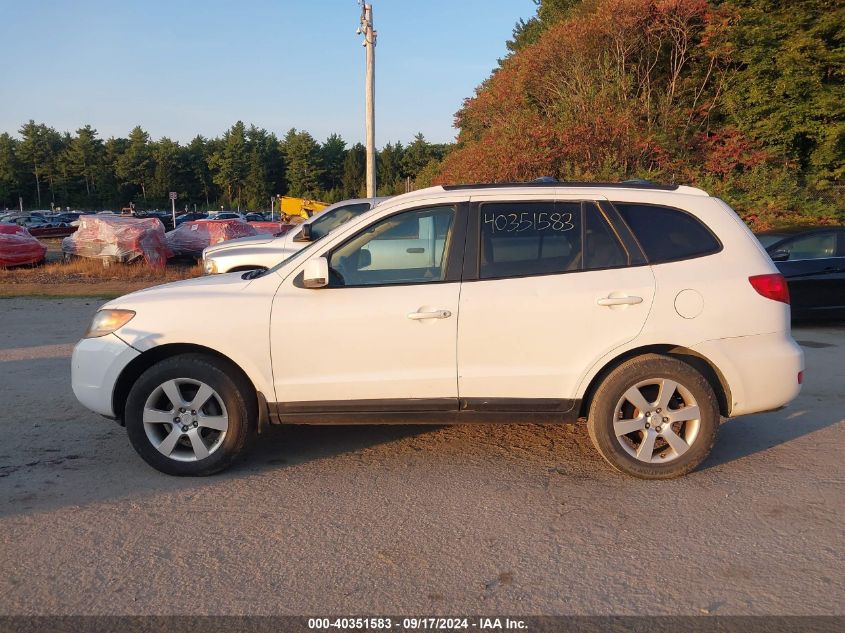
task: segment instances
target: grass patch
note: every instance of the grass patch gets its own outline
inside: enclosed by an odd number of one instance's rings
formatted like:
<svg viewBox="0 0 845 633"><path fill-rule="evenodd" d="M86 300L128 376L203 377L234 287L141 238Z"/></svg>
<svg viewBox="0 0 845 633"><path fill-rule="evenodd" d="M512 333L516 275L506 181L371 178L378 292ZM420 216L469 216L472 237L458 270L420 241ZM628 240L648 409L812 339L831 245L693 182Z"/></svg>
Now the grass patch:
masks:
<svg viewBox="0 0 845 633"><path fill-rule="evenodd" d="M58 261L35 267L21 267L9 269L0 269L0 297L18 297L27 296L43 298L84 297L112 298L151 286L200 276L202 272L200 264L173 263L162 269L154 269L142 263L124 264L112 264L106 267L100 259L78 258L68 262Z"/></svg>

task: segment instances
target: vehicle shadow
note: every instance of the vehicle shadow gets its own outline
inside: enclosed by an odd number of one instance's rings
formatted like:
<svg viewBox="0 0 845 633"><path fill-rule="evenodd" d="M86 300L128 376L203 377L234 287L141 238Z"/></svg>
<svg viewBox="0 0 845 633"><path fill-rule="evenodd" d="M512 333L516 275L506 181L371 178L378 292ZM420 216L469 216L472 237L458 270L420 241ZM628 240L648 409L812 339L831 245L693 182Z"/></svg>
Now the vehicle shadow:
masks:
<svg viewBox="0 0 845 633"><path fill-rule="evenodd" d="M706 469L726 464L770 449L845 421L845 411L842 407L841 381L845 377L840 360L845 322L828 321L824 325L814 324L794 324L792 334L803 349L805 356L806 378L801 395L784 410L748 416L730 420L721 426L716 443L710 456L701 468Z"/></svg>
<svg viewBox="0 0 845 633"><path fill-rule="evenodd" d="M705 470L745 458L845 421L841 416L822 416L811 410L787 410L780 414L762 414L738 418L729 420L720 427L716 443L710 455L699 470Z"/></svg>
<svg viewBox="0 0 845 633"><path fill-rule="evenodd" d="M442 425L361 425L318 426L300 425L273 425L264 431L246 457L219 477L238 477L248 472L260 472L361 451L384 444L403 440L441 429Z"/></svg>
<svg viewBox="0 0 845 633"><path fill-rule="evenodd" d="M374 449L381 445L407 440L441 428L433 425L361 426L273 426L261 435L244 457L224 472L207 477L174 477L157 472L137 457L128 442L123 428L113 424L102 428L102 421L95 421L101 428L92 439L99 449L94 454L83 450L68 456L46 445L33 447L31 453L17 464L0 460L0 519L11 516L55 511L66 507L117 502L122 499L197 492L220 485L226 486L256 476L282 474L286 468L306 463Z"/></svg>

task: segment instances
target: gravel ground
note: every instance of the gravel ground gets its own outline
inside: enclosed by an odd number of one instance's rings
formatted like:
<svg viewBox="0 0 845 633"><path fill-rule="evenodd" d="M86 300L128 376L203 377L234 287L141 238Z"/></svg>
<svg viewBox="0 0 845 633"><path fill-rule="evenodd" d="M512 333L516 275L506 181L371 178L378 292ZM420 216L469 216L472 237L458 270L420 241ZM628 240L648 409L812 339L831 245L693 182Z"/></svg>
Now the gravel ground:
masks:
<svg viewBox="0 0 845 633"><path fill-rule="evenodd" d="M176 479L154 472L134 454L122 428L83 409L72 396L69 379L71 347L98 306L98 300L0 299L0 390L0 615L7 614L502 614L843 614L845 583L843 563L845 412L845 326L801 327L794 332L807 353L807 378L802 396L786 410L726 422L711 457L700 471L671 482L643 482L612 472L594 452L583 428L527 426L397 427L274 427L244 462L224 474L207 479Z"/></svg>

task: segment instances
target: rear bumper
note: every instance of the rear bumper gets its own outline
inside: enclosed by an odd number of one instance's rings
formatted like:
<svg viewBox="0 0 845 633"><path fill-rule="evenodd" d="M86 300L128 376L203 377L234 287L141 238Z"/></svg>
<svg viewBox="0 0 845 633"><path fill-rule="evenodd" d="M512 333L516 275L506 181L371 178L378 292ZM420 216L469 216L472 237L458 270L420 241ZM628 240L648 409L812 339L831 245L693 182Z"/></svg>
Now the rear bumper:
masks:
<svg viewBox="0 0 845 633"><path fill-rule="evenodd" d="M696 345L692 349L711 361L719 370L730 388L730 416L736 416L773 410L784 407L799 394L801 386L798 382L798 373L804 370L804 353L787 331L768 334L710 340Z"/></svg>
<svg viewBox="0 0 845 633"><path fill-rule="evenodd" d="M115 418L112 401L116 381L127 364L141 354L113 334L101 337L82 340L75 346L72 357L72 385L73 391L79 402L89 409L106 417Z"/></svg>

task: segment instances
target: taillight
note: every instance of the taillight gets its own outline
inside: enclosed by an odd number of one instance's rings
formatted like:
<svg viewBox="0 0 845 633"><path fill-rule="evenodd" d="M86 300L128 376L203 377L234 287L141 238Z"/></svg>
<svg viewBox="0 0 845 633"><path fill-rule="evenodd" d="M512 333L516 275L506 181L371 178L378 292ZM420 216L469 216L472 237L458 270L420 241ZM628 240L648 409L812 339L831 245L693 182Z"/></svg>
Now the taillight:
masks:
<svg viewBox="0 0 845 633"><path fill-rule="evenodd" d="M764 275L758 275L749 277L749 281L755 290L762 296L775 301L779 301L788 304L790 303L788 287L784 277L780 274L766 274Z"/></svg>
<svg viewBox="0 0 845 633"><path fill-rule="evenodd" d="M799 385L802 385L803 383L804 376L804 372L803 370L799 372L798 371L797 380Z"/></svg>

